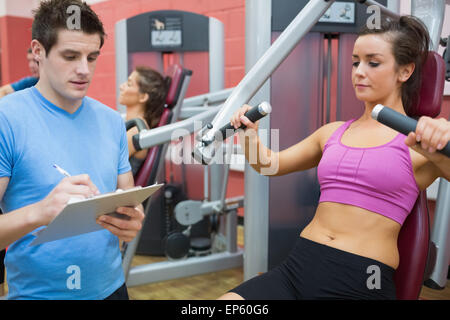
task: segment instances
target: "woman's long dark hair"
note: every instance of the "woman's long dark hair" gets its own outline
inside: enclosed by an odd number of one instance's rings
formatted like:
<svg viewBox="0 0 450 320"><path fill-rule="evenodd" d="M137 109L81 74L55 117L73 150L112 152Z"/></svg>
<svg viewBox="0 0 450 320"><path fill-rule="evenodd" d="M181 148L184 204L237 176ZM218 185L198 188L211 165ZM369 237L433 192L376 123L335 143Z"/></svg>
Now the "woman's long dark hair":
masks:
<svg viewBox="0 0 450 320"><path fill-rule="evenodd" d="M371 34L383 34L392 43L392 50L397 66L403 66L411 63L415 63L415 68L409 79L402 85L401 92L402 103L406 113L408 114L413 102L417 100L421 85L422 75L422 68L427 58L430 43L430 39L428 31L426 27L418 18L411 16L402 16L398 19L382 17L380 26L372 29L365 25L358 34L360 36Z"/></svg>
<svg viewBox="0 0 450 320"><path fill-rule="evenodd" d="M138 74L137 83L141 93L147 93L149 97L144 106L144 118L150 129L156 127L164 110L166 97L169 83L169 78L165 78L157 71L148 67L143 66L139 66L135 68Z"/></svg>

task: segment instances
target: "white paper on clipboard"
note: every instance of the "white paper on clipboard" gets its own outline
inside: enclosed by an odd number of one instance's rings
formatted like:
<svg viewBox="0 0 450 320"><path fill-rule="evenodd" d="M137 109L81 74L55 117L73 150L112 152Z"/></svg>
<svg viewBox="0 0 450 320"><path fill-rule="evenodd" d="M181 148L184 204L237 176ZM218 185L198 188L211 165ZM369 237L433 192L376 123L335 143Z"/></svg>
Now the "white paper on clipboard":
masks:
<svg viewBox="0 0 450 320"><path fill-rule="evenodd" d="M38 231L35 238L29 245L35 245L95 231L103 230L104 228L96 223L96 218L104 214L114 214L117 207L136 207L148 198L164 184L155 184L147 187L137 187L125 190L100 195L90 198L82 200L70 202L63 210L47 227Z"/></svg>

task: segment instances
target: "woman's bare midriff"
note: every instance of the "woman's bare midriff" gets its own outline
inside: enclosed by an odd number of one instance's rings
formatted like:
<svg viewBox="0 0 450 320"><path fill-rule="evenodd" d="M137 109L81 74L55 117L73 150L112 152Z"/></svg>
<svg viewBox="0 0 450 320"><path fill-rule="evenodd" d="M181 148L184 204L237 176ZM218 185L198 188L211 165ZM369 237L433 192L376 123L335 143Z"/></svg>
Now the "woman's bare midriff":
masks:
<svg viewBox="0 0 450 320"><path fill-rule="evenodd" d="M401 225L393 220L376 213L357 207L338 203L326 202L321 202L312 221L305 227L300 236L319 243L355 254L373 259L383 263L396 269L399 263L399 256L397 244L397 240Z"/></svg>

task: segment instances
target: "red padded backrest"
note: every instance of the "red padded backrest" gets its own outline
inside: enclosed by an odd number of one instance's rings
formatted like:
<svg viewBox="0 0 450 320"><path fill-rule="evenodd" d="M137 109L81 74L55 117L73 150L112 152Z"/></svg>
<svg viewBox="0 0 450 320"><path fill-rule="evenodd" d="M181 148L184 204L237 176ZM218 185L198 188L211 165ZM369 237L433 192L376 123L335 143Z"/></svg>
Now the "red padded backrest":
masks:
<svg viewBox="0 0 450 320"><path fill-rule="evenodd" d="M428 214L426 192L421 192L412 211L405 221L400 232L398 243L400 258L400 264L396 271L394 276L396 287L397 299L406 300L418 299L423 283L429 248L429 219Z"/></svg>
<svg viewBox="0 0 450 320"><path fill-rule="evenodd" d="M442 57L437 53L433 51L430 51L422 72L422 82L419 97L412 105L408 115L412 117L428 116L433 118L439 115L441 111L445 81L445 63Z"/></svg>
<svg viewBox="0 0 450 320"><path fill-rule="evenodd" d="M166 76L170 77L171 80L168 92L166 98L166 104L169 109L172 109L176 104L178 100L181 89L181 84L183 80L184 76L183 69L179 64L173 64L167 68L166 72Z"/></svg>
<svg viewBox="0 0 450 320"><path fill-rule="evenodd" d="M430 231L426 192L419 193L419 197L412 211L405 221L400 231L398 241L398 246L400 258L400 263L395 273L395 281L398 299L405 300L418 299L423 284L425 271L427 264L430 240ZM429 52L428 58L422 71L422 83L418 100L414 102L409 116L416 117L425 116L435 117L440 113L444 88L445 74L445 65L443 59L436 52Z"/></svg>
<svg viewBox="0 0 450 320"><path fill-rule="evenodd" d="M149 149L145 160L135 177L135 185L144 187L147 186L148 181L153 169L157 164L158 153L161 146L157 145L150 148ZM158 124L158 127L165 125L170 121L170 117L171 111L167 108L165 108Z"/></svg>
<svg viewBox="0 0 450 320"><path fill-rule="evenodd" d="M166 98L166 107L161 117L157 127L164 126L170 122L171 114L171 109L177 104L180 94L183 82L185 78L185 74L188 70L184 69L178 64L173 64L166 69L166 76L170 78L170 83ZM145 160L135 177L135 186L145 186L149 183L149 179L158 164L159 155L162 145L150 147Z"/></svg>

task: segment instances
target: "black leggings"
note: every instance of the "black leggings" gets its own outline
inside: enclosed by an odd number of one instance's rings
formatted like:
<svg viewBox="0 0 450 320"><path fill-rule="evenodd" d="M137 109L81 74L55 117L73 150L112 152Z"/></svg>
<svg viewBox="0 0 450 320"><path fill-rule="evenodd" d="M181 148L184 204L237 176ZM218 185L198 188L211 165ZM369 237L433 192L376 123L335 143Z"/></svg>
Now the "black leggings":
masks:
<svg viewBox="0 0 450 320"><path fill-rule="evenodd" d="M393 279L395 269L378 261L318 243L305 238L299 237L295 246L286 260L281 264L268 272L247 281L230 291L238 294L247 300L260 300L325 299L396 299L395 285Z"/></svg>
<svg viewBox="0 0 450 320"><path fill-rule="evenodd" d="M127 288L125 283L114 292L111 295L104 299L105 300L129 300L129 298Z"/></svg>

